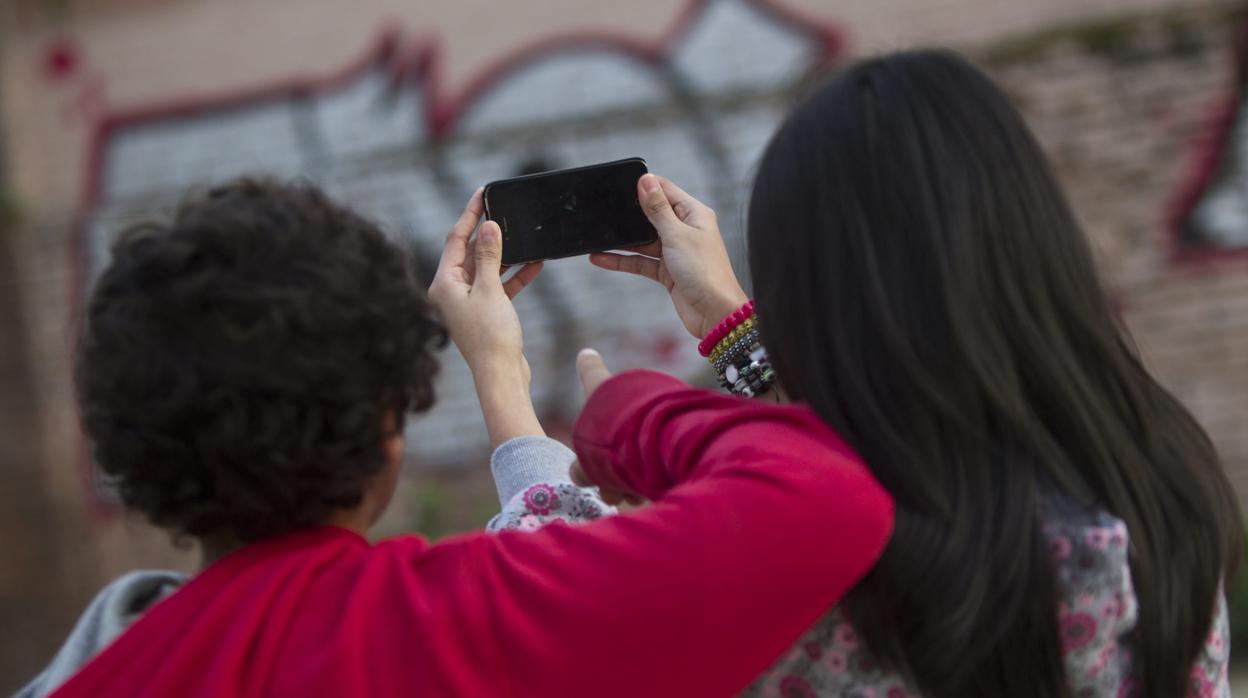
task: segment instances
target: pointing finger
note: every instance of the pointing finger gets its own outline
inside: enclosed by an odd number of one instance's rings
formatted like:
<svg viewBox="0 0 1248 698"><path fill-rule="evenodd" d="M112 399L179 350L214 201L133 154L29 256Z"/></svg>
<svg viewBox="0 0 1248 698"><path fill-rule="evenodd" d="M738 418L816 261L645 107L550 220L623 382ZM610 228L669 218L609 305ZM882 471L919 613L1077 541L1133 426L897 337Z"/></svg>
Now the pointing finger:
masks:
<svg viewBox="0 0 1248 698"><path fill-rule="evenodd" d="M596 350L587 348L582 350L577 354L576 365L586 396L590 395L604 382L611 377L611 373L606 367L602 357Z"/></svg>

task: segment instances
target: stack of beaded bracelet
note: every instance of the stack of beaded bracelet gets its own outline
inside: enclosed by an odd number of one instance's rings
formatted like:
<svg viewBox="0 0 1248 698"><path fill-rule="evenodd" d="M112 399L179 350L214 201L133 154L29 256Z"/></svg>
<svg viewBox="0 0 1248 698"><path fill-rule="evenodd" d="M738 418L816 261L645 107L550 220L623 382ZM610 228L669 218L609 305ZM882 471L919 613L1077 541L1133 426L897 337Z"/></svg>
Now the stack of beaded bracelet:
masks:
<svg viewBox="0 0 1248 698"><path fill-rule="evenodd" d="M738 340L752 332L756 332L756 325L757 321L756 316L751 315L727 333L714 347L707 358L714 365Z"/></svg>
<svg viewBox="0 0 1248 698"><path fill-rule="evenodd" d="M767 356L766 349L760 344L755 342L749 352L742 357L728 363L720 374L720 385L734 394L748 398L756 396L766 391L775 380L775 374Z"/></svg>
<svg viewBox="0 0 1248 698"><path fill-rule="evenodd" d="M702 356L707 357L711 356L712 352L726 337L729 333L747 320L753 318L755 304L753 300L749 300L739 309L735 311L715 326L699 344L699 350Z"/></svg>
<svg viewBox="0 0 1248 698"><path fill-rule="evenodd" d="M765 391L775 379L774 372L768 360L765 348L761 345L753 301L749 301L740 309L731 314L715 327L699 345L700 352L706 356L720 377L720 385L734 394L746 397L753 397Z"/></svg>
<svg viewBox="0 0 1248 698"><path fill-rule="evenodd" d="M720 351L715 352L709 359L716 372L722 374L729 364L740 359L743 355L747 354L760 344L760 336L757 329L752 329L734 340L734 342Z"/></svg>

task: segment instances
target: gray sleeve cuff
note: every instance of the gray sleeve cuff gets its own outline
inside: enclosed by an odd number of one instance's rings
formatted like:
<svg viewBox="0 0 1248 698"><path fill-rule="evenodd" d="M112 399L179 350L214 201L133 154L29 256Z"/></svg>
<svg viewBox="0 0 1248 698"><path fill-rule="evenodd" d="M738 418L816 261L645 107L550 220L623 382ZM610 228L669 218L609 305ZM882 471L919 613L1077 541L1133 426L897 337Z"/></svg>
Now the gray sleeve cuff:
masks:
<svg viewBox="0 0 1248 698"><path fill-rule="evenodd" d="M575 459L575 454L560 442L546 437L524 436L511 439L500 445L491 455L491 468L500 500L500 506L505 507L517 493L534 484L541 483L570 483L569 467Z"/></svg>

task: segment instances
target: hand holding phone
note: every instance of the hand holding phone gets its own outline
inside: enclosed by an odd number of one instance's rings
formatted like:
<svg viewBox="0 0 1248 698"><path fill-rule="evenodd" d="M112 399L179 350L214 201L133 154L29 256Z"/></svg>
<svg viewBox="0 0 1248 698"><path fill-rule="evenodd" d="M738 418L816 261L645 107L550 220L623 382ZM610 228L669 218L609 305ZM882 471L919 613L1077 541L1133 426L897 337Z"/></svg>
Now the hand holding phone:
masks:
<svg viewBox="0 0 1248 698"><path fill-rule="evenodd" d="M482 195L479 189L469 201L463 213L447 237L441 260L429 290L429 297L441 313L451 338L470 367L491 442L495 447L517 436L545 436L530 399L529 384L531 373L523 351L522 328L512 300L541 270L541 263L527 265L506 282L501 279L501 234L496 224L489 222L477 226L483 211ZM477 238L471 241L475 229Z"/></svg>
<svg viewBox="0 0 1248 698"><path fill-rule="evenodd" d="M739 308L747 298L734 272L713 210L668 180L647 173L638 182L638 196L645 214L657 230L661 243L638 249L636 254L594 253L590 255L590 262L601 268L640 275L659 283L668 291L678 315L692 336L700 339L727 314Z"/></svg>
<svg viewBox="0 0 1248 698"><path fill-rule="evenodd" d="M657 233L638 203L637 182L648 170L643 158L632 158L595 165L529 175L492 182L484 188L485 217L499 224L503 235L503 264L510 265L645 245L657 241Z"/></svg>

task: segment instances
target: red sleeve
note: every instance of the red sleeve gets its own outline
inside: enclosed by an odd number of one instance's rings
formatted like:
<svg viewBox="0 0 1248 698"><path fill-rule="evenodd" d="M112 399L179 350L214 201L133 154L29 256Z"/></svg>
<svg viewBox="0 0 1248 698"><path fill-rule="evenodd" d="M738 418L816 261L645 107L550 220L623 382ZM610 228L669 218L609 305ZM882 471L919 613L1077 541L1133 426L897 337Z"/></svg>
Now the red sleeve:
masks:
<svg viewBox="0 0 1248 698"><path fill-rule="evenodd" d="M686 696L732 695L746 686L851 588L874 563L886 543L892 524L892 501L854 454L814 414L803 408L769 406L695 390L660 374L636 371L611 379L594 394L577 425L575 447L589 473L656 500L645 509L581 526L549 525L537 532L468 537L445 545L426 562L454 576L455 589L445 601L462 608L464 617L497 645L473 648L475 658L496 667L509 692L517 695Z"/></svg>

